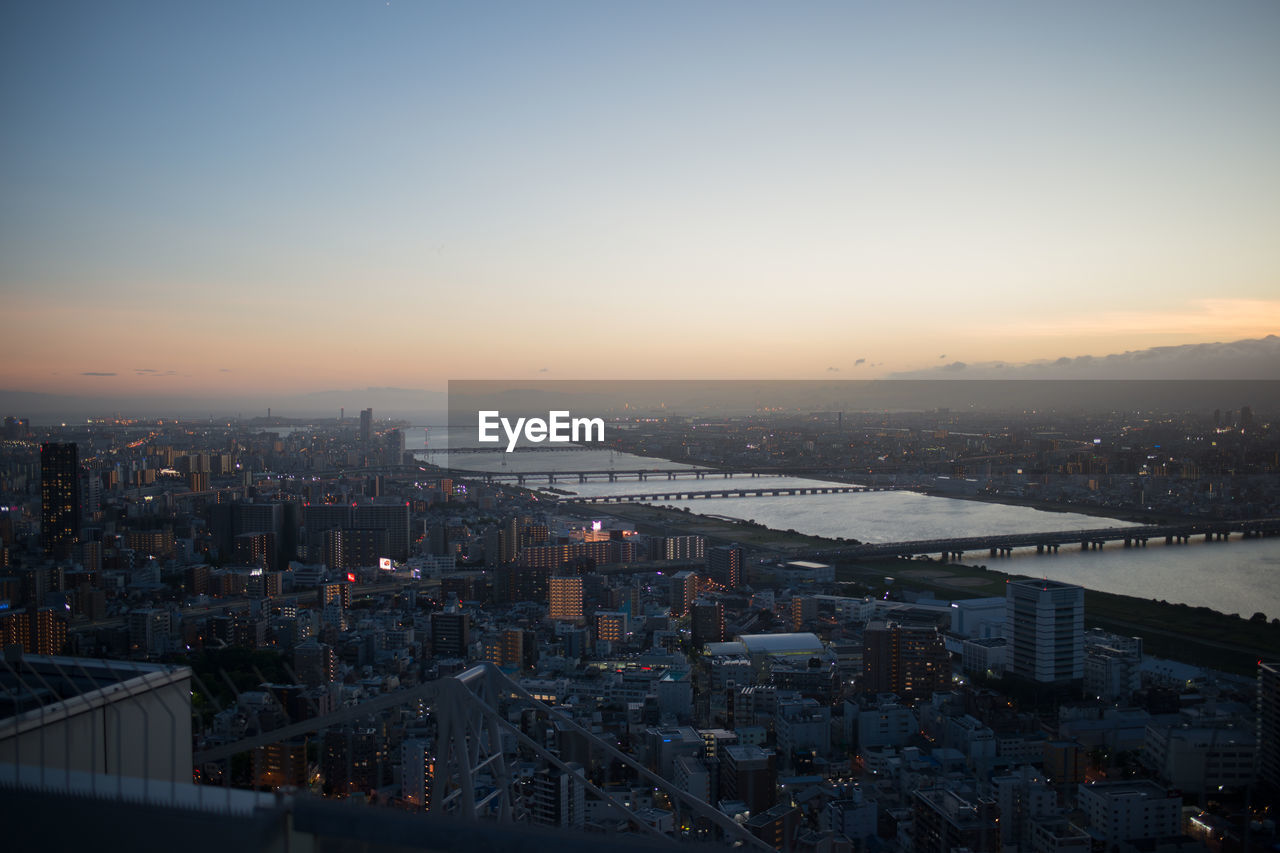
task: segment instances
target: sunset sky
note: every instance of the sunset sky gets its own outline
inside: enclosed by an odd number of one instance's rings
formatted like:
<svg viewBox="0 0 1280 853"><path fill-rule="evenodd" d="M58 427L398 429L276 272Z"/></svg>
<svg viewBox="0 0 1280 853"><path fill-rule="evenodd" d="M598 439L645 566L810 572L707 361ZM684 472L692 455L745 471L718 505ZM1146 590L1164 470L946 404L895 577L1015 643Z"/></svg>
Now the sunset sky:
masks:
<svg viewBox="0 0 1280 853"><path fill-rule="evenodd" d="M869 378L951 362L1021 361L1266 336L1280 327L1280 3L1260 2L901 3L817 2L166 2L6 2L0 26L0 389L82 395L302 393L373 385L443 390L448 378L529 377Z"/></svg>

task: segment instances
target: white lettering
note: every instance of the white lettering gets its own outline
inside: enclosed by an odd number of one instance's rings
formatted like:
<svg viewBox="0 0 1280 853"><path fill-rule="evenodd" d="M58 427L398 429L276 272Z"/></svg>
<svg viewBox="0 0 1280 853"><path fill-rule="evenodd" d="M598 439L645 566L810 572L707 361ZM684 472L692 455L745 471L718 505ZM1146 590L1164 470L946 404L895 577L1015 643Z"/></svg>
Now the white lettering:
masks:
<svg viewBox="0 0 1280 853"><path fill-rule="evenodd" d="M548 440L553 443L568 443L570 438L566 430L570 425L569 416L570 412L562 410L558 410L549 412L549 431Z"/></svg>
<svg viewBox="0 0 1280 853"><path fill-rule="evenodd" d="M573 418L572 423L572 442L604 441L604 423L602 418ZM585 436L580 437L579 432L580 426L585 430ZM596 432L596 437L592 437L593 428Z"/></svg>
<svg viewBox="0 0 1280 853"><path fill-rule="evenodd" d="M496 434L490 435L490 430L496 430L499 425L497 421L500 414L498 411L480 411L478 414L479 418L478 423L478 441L482 443L496 443L500 441L500 437Z"/></svg>
<svg viewBox="0 0 1280 853"><path fill-rule="evenodd" d="M530 418L525 427L525 439L533 443L540 443L546 439L547 435L547 422L539 418Z"/></svg>
<svg viewBox="0 0 1280 853"><path fill-rule="evenodd" d="M604 422L602 418L573 418L568 410L549 411L547 421L540 418L517 418L514 422L493 410L478 411L478 441L482 443L500 443L503 439L498 433L499 427L506 438L506 452L513 452L517 447L521 438L530 443L540 443L547 441L554 443L604 442Z"/></svg>
<svg viewBox="0 0 1280 853"><path fill-rule="evenodd" d="M512 452L516 447L521 430L525 423L525 418L518 418L513 429L507 418L502 418L501 421L503 428L507 435L508 441L507 452Z"/></svg>

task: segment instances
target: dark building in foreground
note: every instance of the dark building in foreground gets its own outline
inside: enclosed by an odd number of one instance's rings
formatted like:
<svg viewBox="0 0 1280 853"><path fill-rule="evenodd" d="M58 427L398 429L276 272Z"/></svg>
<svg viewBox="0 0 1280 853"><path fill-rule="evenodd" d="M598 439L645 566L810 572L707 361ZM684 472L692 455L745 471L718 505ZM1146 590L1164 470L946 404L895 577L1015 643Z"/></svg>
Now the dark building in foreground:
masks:
<svg viewBox="0 0 1280 853"><path fill-rule="evenodd" d="M74 545L79 541L81 502L77 445L73 443L46 443L41 445L41 546L47 555L56 559L66 559L71 556Z"/></svg>
<svg viewBox="0 0 1280 853"><path fill-rule="evenodd" d="M1258 768L1259 778L1274 789L1280 792L1280 662L1260 662L1258 673L1258 722L1257 741L1259 745Z"/></svg>

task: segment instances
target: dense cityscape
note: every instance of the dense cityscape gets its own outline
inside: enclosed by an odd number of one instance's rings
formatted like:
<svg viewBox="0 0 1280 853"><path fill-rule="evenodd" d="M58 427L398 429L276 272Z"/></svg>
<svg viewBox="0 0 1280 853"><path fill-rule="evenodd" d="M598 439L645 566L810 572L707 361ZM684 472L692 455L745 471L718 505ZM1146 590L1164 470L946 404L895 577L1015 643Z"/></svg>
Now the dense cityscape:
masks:
<svg viewBox="0 0 1280 853"><path fill-rule="evenodd" d="M0 463L0 635L6 648L0 756L27 763L222 793L277 792L296 800L356 800L381 818L404 813L491 817L560 830L723 842L780 850L1232 850L1277 843L1274 816L1280 773L1280 613L1224 614L1116 597L1125 613L1089 608L1080 585L990 570L959 551L845 559L853 539L830 540L667 505L653 493L762 488L777 476L823 488L845 485L1096 514L1098 530L1127 519L1109 548L1139 547L1136 530L1187 530L1168 542L1262 538L1278 532L1280 435L1267 415L1244 407L1191 414L766 413L725 417L637 417L610 421L605 451L615 470L557 469L558 453L521 450L519 470L461 451L437 468L428 427L375 417L372 409L328 420L176 421L107 417L49 428L6 417ZM124 727L73 747L77 703L111 706ZM595 477L635 499L596 506L572 490ZM363 840L389 845L388 824L373 821ZM410 430L423 433L423 449L405 449Z"/></svg>
<svg viewBox="0 0 1280 853"><path fill-rule="evenodd" d="M217 0L0 3L0 853L116 849L139 853L643 853L682 848L788 853L1239 853L1280 849L1280 2L1261 0L1060 3L677 0Z"/></svg>

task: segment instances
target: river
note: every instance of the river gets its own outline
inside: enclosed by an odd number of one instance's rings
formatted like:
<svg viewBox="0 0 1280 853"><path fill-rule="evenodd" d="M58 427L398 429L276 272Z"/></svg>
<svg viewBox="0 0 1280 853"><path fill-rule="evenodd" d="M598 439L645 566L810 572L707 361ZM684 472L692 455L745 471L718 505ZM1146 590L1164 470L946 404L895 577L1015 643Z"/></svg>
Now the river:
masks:
<svg viewBox="0 0 1280 853"><path fill-rule="evenodd" d="M1153 540L1146 548L1125 548L1117 542L1097 551L1080 551L1078 547L1063 546L1057 554L1036 555L1034 548L1016 550L1012 556L992 559L986 551L967 554L963 561L1017 574L1045 577L1111 593L1202 606L1247 617L1256 612L1280 618L1280 538L1242 540L1238 537L1228 542L1169 545ZM904 490L839 494L654 501L694 512L751 520L777 530L794 530L803 534L872 542L886 542L1024 532L1039 532L1130 526L1128 522L1069 512L1056 512L964 499L928 496ZM693 467L663 460L597 450L455 454L450 461L454 467L501 472L665 469ZM700 490L817 485L817 481L789 477L680 479L674 483L665 478L642 481L631 478L615 482L556 482L555 489L586 495L662 493L677 488ZM409 449L422 448L422 437L410 435ZM431 432L433 446L438 434Z"/></svg>

